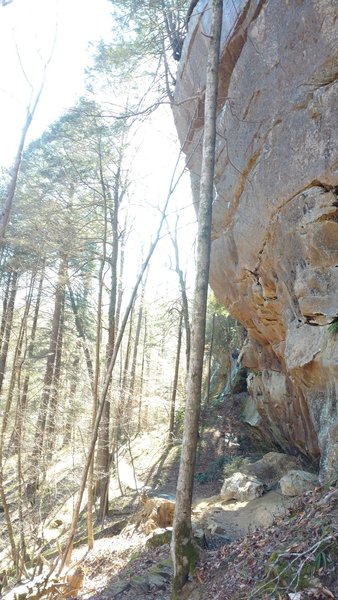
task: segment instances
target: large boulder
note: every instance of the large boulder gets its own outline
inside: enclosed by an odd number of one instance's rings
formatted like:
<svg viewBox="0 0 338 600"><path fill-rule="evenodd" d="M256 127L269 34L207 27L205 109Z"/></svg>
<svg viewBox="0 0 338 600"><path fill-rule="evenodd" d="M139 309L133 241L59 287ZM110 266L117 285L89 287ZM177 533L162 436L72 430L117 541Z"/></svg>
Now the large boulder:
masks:
<svg viewBox="0 0 338 600"><path fill-rule="evenodd" d="M280 479L280 485L281 491L284 496L298 496L303 494L303 493L312 489L318 485L318 477L314 474L306 471L300 470L292 470Z"/></svg>
<svg viewBox="0 0 338 600"><path fill-rule="evenodd" d="M244 474L240 472L236 472L230 477L225 479L221 491L221 498L226 501L228 500L249 501L261 496L264 492L264 485L262 481L253 476Z"/></svg>
<svg viewBox="0 0 338 600"><path fill-rule="evenodd" d="M337 78L336 9L332 0L285 1L231 0L223 2L223 24L219 73L219 88L210 283L217 297L248 330L249 341L241 362L253 371L250 380L251 407L248 412L251 423L271 438L286 452L300 452L316 465L320 464L321 478L328 479L338 472L337 440L338 338L329 326L338 316L338 272L337 268L338 208L337 136L336 117L338 83ZM195 206L198 204L201 166L207 53L211 23L211 0L199 0L191 18L176 79L174 115L178 132L191 176Z"/></svg>
<svg viewBox="0 0 338 600"><path fill-rule="evenodd" d="M260 460L250 464L246 464L241 467L241 472L246 475L255 477L264 483L265 489L271 489L279 482L280 478L293 469L300 467L299 461L296 457L281 453L275 452L270 452L263 456Z"/></svg>

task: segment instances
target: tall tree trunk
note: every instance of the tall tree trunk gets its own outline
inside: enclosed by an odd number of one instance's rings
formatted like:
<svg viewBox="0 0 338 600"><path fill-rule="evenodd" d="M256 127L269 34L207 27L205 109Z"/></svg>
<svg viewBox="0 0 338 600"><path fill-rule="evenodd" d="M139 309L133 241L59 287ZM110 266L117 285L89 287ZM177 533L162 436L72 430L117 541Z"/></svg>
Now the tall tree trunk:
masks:
<svg viewBox="0 0 338 600"><path fill-rule="evenodd" d="M123 372L122 380L120 386L124 404L126 403L127 395L125 391L128 387L129 369L130 355L131 351L132 337L133 319L134 313L134 305L131 310L130 318L129 323L129 327L127 345L125 353Z"/></svg>
<svg viewBox="0 0 338 600"><path fill-rule="evenodd" d="M151 244L146 258L143 264L139 275L136 281L124 314L122 321L114 346L114 351L107 368L99 403L97 411L90 444L88 450L86 463L83 470L78 496L75 503L69 535L62 559L59 564L58 573L61 573L64 566L70 559L80 511L81 504L86 485L88 475L93 458L100 423L104 407L104 403L110 386L112 375L130 314L140 285L151 258L159 241L164 221L166 216L166 212L171 194L171 189L166 200L162 215L154 241Z"/></svg>
<svg viewBox="0 0 338 600"><path fill-rule="evenodd" d="M20 441L16 431L22 431L22 423L27 406L30 375L30 364L33 354L39 313L41 300L44 277L44 261L39 282L34 312L33 321L30 334L30 338L27 351L28 367L22 388L19 392L19 398L17 414L14 430L13 429L12 441L13 453L15 453L18 449Z"/></svg>
<svg viewBox="0 0 338 600"><path fill-rule="evenodd" d="M18 275L18 271L14 270L12 274L11 281L11 287L6 314L6 318L0 357L0 394L1 396L2 389L5 373L8 354L8 350L9 344L13 321L14 308L17 289Z"/></svg>
<svg viewBox="0 0 338 600"><path fill-rule="evenodd" d="M22 364L24 360L24 356L22 356L23 346L23 342L27 335L27 320L31 304L35 278L35 274L32 274L29 289L26 300L24 312L20 325L19 331L16 337L16 346L14 354L13 362L7 395L7 399L5 413L9 414L12 403L17 380L21 373ZM20 392L19 390L16 409L15 422L15 426L12 433L6 454L14 454L17 446L13 442L17 434L16 430L17 424L21 417L20 413L21 411Z"/></svg>
<svg viewBox="0 0 338 600"><path fill-rule="evenodd" d="M16 570L18 569L18 551L15 539L14 531L4 486L4 478L3 463L4 453L5 435L8 423L12 396L11 386L10 388L5 406L3 410L3 415L0 433L0 499L3 510L10 543L13 564ZM17 286L18 272L14 270L11 280L11 291L9 296L6 317L6 321L4 329L4 336L0 358L0 392L2 386L7 358L10 335L12 327L14 309ZM21 345L19 341L19 349Z"/></svg>
<svg viewBox="0 0 338 600"><path fill-rule="evenodd" d="M53 450L55 446L56 415L59 399L59 391L61 372L62 353L64 332L64 318L65 298L64 293L61 299L61 305L57 343L53 379L53 385L48 408L48 417L46 427L46 431L47 441L46 445L47 451L47 463L51 460Z"/></svg>
<svg viewBox="0 0 338 600"><path fill-rule="evenodd" d="M127 240L126 231L126 227L127 217L126 219L125 225L121 234L119 238L119 277L117 291L117 296L115 316L115 330L118 331L120 318L121 314L121 309L124 291L123 285L124 267L125 252L126 238Z"/></svg>
<svg viewBox="0 0 338 600"><path fill-rule="evenodd" d="M93 363L88 345L84 327L78 309L72 288L69 279L67 283L72 310L73 311L76 329L79 337L82 341L83 350L87 367L88 375L91 387L93 392L94 382L94 370Z"/></svg>
<svg viewBox="0 0 338 600"><path fill-rule="evenodd" d="M106 351L106 364L108 365L114 350L116 327L115 319L117 298L117 270L119 243L118 228L118 212L122 196L121 189L121 165L119 160L114 179L114 190L113 197L111 197L110 188L104 181L102 176L102 189L105 190L106 195L112 206L110 206L110 216L112 235L112 253L110 257L111 273L111 282L110 297L108 319L108 341ZM108 499L109 482L110 460L110 399L107 397L105 401L99 432L96 465L97 472L99 473L98 488L98 492L100 500L99 517L102 521L107 514L109 498Z"/></svg>
<svg viewBox="0 0 338 600"><path fill-rule="evenodd" d="M133 399L135 386L137 359L139 345L141 330L143 313L145 289L146 286L147 276L143 282L141 294L139 309L137 319L135 335L133 353L131 369L130 375L129 398L132 405Z"/></svg>
<svg viewBox="0 0 338 600"><path fill-rule="evenodd" d="M76 412L74 408L74 403L76 392L77 385L79 378L79 369L80 361L79 348L72 362L72 376L68 399L68 413L66 417L64 433L63 441L62 446L65 447L69 446L71 442L72 434Z"/></svg>
<svg viewBox="0 0 338 600"><path fill-rule="evenodd" d="M62 258L60 262L57 281L51 333L42 393L35 435L34 447L33 449L31 466L32 476L31 486L32 490L36 490L39 483L39 476L38 469L43 450L45 436L47 416L53 380L55 362L57 350L58 336L64 295L66 272L66 259Z"/></svg>
<svg viewBox="0 0 338 600"><path fill-rule="evenodd" d="M9 300L11 285L11 280L13 271L11 269L7 274L6 288L5 290L3 302L3 308L0 329L0 355L2 351L2 346L4 339L4 335L6 324L7 312Z"/></svg>
<svg viewBox="0 0 338 600"><path fill-rule="evenodd" d="M188 374L190 357L191 337L191 331L189 315L189 307L187 294L186 287L186 281L180 266L179 254L179 250L177 236L177 232L178 218L175 227L175 231L174 235L171 235L171 240L174 248L175 258L175 269L178 276L181 296L183 315L186 337L186 371Z"/></svg>
<svg viewBox="0 0 338 600"><path fill-rule="evenodd" d="M194 567L197 557L197 552L193 541L191 521L191 508L200 410L205 333L206 312L209 272L214 171L215 157L216 121L219 59L223 4L222 0L213 0L212 31L208 55L205 102L203 147L198 218L197 253L197 267L195 283L191 353L187 386L187 393L182 448L177 488L172 543L172 553L174 572L172 591L172 600L179 600L182 596L182 589Z"/></svg>
<svg viewBox="0 0 338 600"><path fill-rule="evenodd" d="M106 202L104 205L104 226L103 249L103 254L99 271L98 284L99 284L98 297L98 304L96 320L95 358L95 366L93 374L93 387L92 428L94 427L96 420L99 397L100 363L101 357L102 325L102 307L103 285L103 277L106 254L107 222L106 213ZM89 551L94 547L94 534L93 515L95 490L94 473L94 459L95 445L94 445L88 470L87 493L87 539ZM70 555L72 550L70 546L69 553Z"/></svg>
<svg viewBox="0 0 338 600"><path fill-rule="evenodd" d="M139 399L138 414L138 419L137 432L139 435L141 429L142 402L144 385L144 381L145 361L146 355L147 333L147 316L145 313L144 324L144 333L143 344L142 359L140 379Z"/></svg>
<svg viewBox="0 0 338 600"><path fill-rule="evenodd" d="M181 350L182 338L183 311L181 309L178 329L177 344L175 364L174 378L173 380L170 410L169 435L169 445L173 447L174 436L175 414L175 410L177 391Z"/></svg>

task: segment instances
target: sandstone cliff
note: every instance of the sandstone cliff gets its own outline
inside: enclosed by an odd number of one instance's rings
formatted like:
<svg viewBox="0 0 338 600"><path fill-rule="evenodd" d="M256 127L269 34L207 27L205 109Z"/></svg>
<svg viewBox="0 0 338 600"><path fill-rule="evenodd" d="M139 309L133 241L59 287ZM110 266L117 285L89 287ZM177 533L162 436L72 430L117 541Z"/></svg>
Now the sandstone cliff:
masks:
<svg viewBox="0 0 338 600"><path fill-rule="evenodd" d="M295 454L298 450L320 466L323 480L338 473L337 371L338 367L337 335L329 328L338 315L338 268L337 71L336 10L331 0L224 0L217 131L217 155L210 282L217 296L234 316L244 324L249 334L249 341L243 352L243 363L251 369L249 380L250 400L246 408L246 418L251 424L259 427L285 450ZM207 44L211 18L211 0L199 0L191 17L177 76L174 117L191 176L194 198L197 203L200 170Z"/></svg>

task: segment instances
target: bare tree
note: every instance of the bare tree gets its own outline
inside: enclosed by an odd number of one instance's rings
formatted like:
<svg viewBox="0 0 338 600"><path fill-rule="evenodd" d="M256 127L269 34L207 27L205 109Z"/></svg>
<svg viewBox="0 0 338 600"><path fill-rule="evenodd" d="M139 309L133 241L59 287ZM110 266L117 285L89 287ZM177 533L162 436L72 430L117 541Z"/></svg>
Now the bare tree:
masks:
<svg viewBox="0 0 338 600"><path fill-rule="evenodd" d="M186 338L186 369L188 373L189 367L190 356L191 336L191 330L189 316L189 307L186 286L186 279L180 266L179 249L177 236L178 222L178 216L177 218L175 228L174 235L170 234L171 240L173 245L175 257L175 270L178 276L181 296L182 308L182 314L184 323Z"/></svg>
<svg viewBox="0 0 338 600"><path fill-rule="evenodd" d="M148 252L134 286L120 326L119 332L116 338L113 352L107 367L93 427L91 439L87 455L87 459L83 469L81 481L77 499L74 508L73 516L68 539L58 570L58 574L60 574L65 564L69 563L71 556L74 539L77 527L81 504L87 481L88 475L93 458L101 420L103 413L108 391L110 387L111 379L130 314L132 310L138 290L148 266L152 256L159 241L164 222L169 201L173 188L171 187L165 203L165 205L154 240L151 244Z"/></svg>
<svg viewBox="0 0 338 600"><path fill-rule="evenodd" d="M206 313L210 255L213 190L214 167L215 161L216 116L218 81L218 71L223 4L222 0L213 0L213 18L208 57L206 81L203 148L198 216L197 255L197 267L195 283L192 329L191 352L187 388L187 394L182 449L176 496L176 502L172 542L172 554L174 570L172 593L172 600L181 598L181 591L195 565L197 552L193 541L191 519L191 508L200 410L205 334Z"/></svg>
<svg viewBox="0 0 338 600"><path fill-rule="evenodd" d="M24 148L28 132L32 122L45 85L46 73L47 68L50 62L54 51L55 40L54 38L51 51L47 61L43 67L43 73L41 83L38 91L34 99L34 89L32 84L27 77L22 63L20 55L18 55L23 74L30 88L30 100L26 112L26 116L24 125L22 129L20 139L11 173L9 184L3 202L0 218L0 248L3 244L6 230L8 224L12 206L16 190L18 177L21 165Z"/></svg>
<svg viewBox="0 0 338 600"><path fill-rule="evenodd" d="M32 452L31 463L32 479L30 483L32 488L37 489L39 485L39 474L40 460L43 454L44 447L46 440L46 430L49 408L50 410L51 397L54 381L55 367L58 351L58 345L60 326L62 322L62 317L64 301L65 286L67 267L67 257L61 257L59 264L54 307L47 359L39 410L35 433L34 447Z"/></svg>
<svg viewBox="0 0 338 600"><path fill-rule="evenodd" d="M10 281L11 287L6 287L10 296L6 296L4 302L6 309L4 305L3 334L1 341L0 362L0 395L1 393L5 374L8 351L11 332L13 323L13 319L15 300L17 292L17 288L19 273L17 269L12 269L10 276Z"/></svg>

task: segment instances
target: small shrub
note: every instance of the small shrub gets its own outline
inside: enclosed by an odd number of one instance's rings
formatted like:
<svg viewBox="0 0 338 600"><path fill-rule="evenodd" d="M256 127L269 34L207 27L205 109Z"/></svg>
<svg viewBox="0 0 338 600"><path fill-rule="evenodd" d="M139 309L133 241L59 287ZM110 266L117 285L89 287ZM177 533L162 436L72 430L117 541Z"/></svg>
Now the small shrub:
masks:
<svg viewBox="0 0 338 600"><path fill-rule="evenodd" d="M230 458L225 456L221 456L214 460L209 469L209 470L203 473L197 473L195 476L196 481L202 485L218 479L222 474L223 469L225 464L227 464Z"/></svg>
<svg viewBox="0 0 338 600"><path fill-rule="evenodd" d="M223 471L223 475L225 479L226 478L230 477L235 473L241 470L241 466L242 467L251 463L251 460L246 457L238 456L239 457L235 457L228 459L229 460L224 463Z"/></svg>

